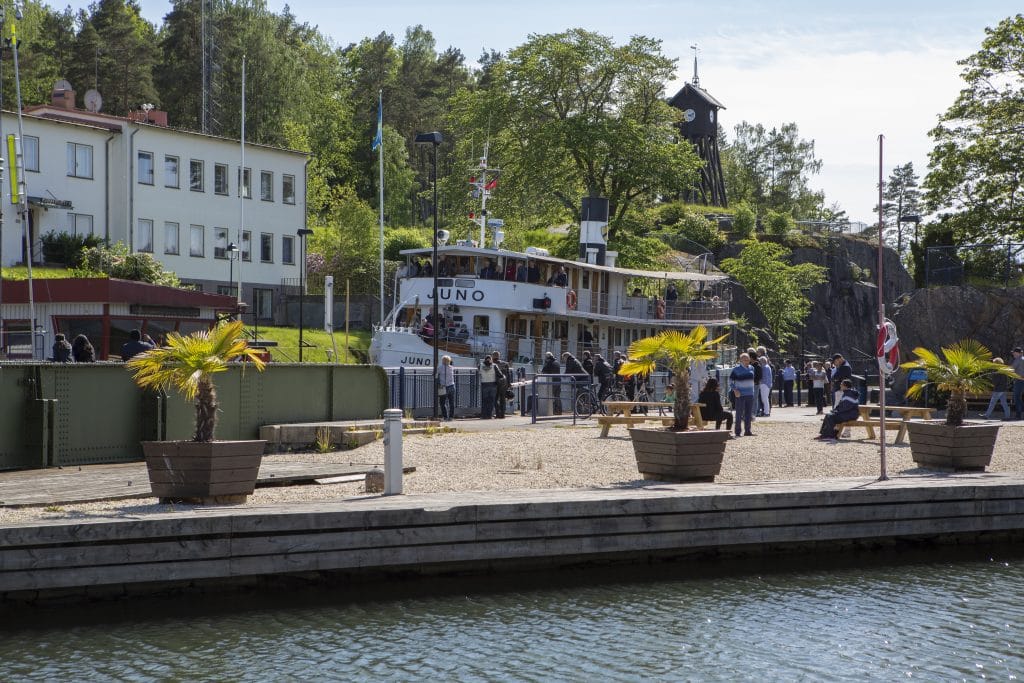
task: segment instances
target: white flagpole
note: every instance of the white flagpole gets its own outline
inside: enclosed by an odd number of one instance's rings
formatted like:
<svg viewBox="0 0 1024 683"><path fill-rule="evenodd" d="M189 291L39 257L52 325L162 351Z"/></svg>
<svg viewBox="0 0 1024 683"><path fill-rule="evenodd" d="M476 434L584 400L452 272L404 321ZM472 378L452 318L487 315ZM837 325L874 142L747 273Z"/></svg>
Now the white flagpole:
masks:
<svg viewBox="0 0 1024 683"><path fill-rule="evenodd" d="M380 232L380 286L379 290L380 298L380 319L382 326L385 317L384 280L385 276L384 257L384 175L382 122L380 132L381 137L378 145L379 165L379 210ZM379 109L378 114L380 123L382 116L382 89L379 92Z"/></svg>
<svg viewBox="0 0 1024 683"><path fill-rule="evenodd" d="M236 305L241 317L242 291L242 264L244 252L243 232L244 222L244 206L245 196L244 187L245 155L245 103L246 59L244 54L242 60L241 95L241 130L240 141L241 157L239 175L240 219L239 224L237 242L239 248L237 294ZM250 251L252 246L250 243Z"/></svg>
<svg viewBox="0 0 1024 683"><path fill-rule="evenodd" d="M878 223L878 261L877 265L878 291L878 334L880 338L885 327L884 284L883 273L883 243L884 224L883 201L883 145L884 137L881 133L878 137L879 145L879 177L878 190L879 194L878 205L879 216ZM876 352L879 371L880 439L880 481L888 480L887 471L886 436L886 427L885 364L884 348L877 348Z"/></svg>

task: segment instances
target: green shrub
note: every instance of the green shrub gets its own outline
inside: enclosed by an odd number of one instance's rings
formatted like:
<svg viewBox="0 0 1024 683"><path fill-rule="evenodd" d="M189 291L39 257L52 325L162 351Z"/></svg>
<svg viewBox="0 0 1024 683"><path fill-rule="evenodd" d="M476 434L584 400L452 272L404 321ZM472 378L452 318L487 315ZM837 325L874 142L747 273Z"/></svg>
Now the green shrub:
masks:
<svg viewBox="0 0 1024 683"><path fill-rule="evenodd" d="M113 278L130 280L180 288L181 284L175 273L164 270L162 264L149 253L131 253L123 243L118 242L111 246L103 245L83 248L78 265L82 275L91 275L102 272Z"/></svg>
<svg viewBox="0 0 1024 683"><path fill-rule="evenodd" d="M98 247L104 240L94 235L81 236L63 232L50 231L41 237L44 262L51 263L59 263L69 266L73 266L79 262L83 249L90 247Z"/></svg>
<svg viewBox="0 0 1024 683"><path fill-rule="evenodd" d="M411 228L398 228L389 231L385 235L384 255L386 260L396 261L404 260L400 253L403 250L431 247L432 243L431 230L427 230Z"/></svg>
<svg viewBox="0 0 1024 683"><path fill-rule="evenodd" d="M681 215L678 221L664 229L669 237L668 242L674 248L684 251L691 252L698 251L693 245L698 245L713 252L725 243L725 238L718 229L716 222L706 218L697 210L688 207Z"/></svg>
<svg viewBox="0 0 1024 683"><path fill-rule="evenodd" d="M741 202L736 206L733 222L733 229L738 235L740 239L748 239L753 236L756 224L756 215L752 208L745 202Z"/></svg>
<svg viewBox="0 0 1024 683"><path fill-rule="evenodd" d="M795 225L793 218L789 213L776 211L770 209L766 211L764 223L766 232L771 235L786 236Z"/></svg>

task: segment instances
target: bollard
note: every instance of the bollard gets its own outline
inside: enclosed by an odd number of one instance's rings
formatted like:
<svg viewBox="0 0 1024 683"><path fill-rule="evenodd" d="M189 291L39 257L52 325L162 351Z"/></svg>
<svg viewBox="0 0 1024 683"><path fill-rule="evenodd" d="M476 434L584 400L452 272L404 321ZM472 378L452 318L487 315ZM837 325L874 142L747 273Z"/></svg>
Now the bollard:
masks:
<svg viewBox="0 0 1024 683"><path fill-rule="evenodd" d="M397 495L402 493L402 478L403 474L402 451L402 411L398 409L389 409L384 411L385 482L384 487L384 495Z"/></svg>

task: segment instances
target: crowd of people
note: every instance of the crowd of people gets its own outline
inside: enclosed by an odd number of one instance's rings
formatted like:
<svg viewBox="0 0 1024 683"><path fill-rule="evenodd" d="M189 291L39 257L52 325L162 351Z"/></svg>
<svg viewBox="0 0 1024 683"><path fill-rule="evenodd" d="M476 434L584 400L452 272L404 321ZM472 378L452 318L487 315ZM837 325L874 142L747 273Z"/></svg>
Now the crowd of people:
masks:
<svg viewBox="0 0 1024 683"><path fill-rule="evenodd" d="M69 343L64 333L57 333L52 348L51 361L61 363L85 363L96 362L97 358L95 349L86 334L79 334ZM148 334L141 333L139 329L133 329L129 334L129 340L121 345L121 360L126 362L140 353L156 348L157 344Z"/></svg>

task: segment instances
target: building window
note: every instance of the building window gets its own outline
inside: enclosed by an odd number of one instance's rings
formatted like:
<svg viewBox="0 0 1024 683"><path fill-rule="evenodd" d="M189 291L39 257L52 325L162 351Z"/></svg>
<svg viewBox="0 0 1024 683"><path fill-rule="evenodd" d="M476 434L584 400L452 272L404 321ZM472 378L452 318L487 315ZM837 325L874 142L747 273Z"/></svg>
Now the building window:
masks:
<svg viewBox="0 0 1024 683"><path fill-rule="evenodd" d="M67 175L73 177L92 179L93 175L93 150L92 146L70 142L67 145Z"/></svg>
<svg viewBox="0 0 1024 683"><path fill-rule="evenodd" d="M242 196L249 199L252 199L251 176L251 168L245 168L240 181L239 185L241 189Z"/></svg>
<svg viewBox="0 0 1024 683"><path fill-rule="evenodd" d="M179 171L179 158L175 156L166 155L164 161L165 187L176 188L180 188Z"/></svg>
<svg viewBox="0 0 1024 683"><path fill-rule="evenodd" d="M190 190L198 192L204 192L204 160L190 160Z"/></svg>
<svg viewBox="0 0 1024 683"><path fill-rule="evenodd" d="M268 233L261 233L261 241L260 245L261 251L261 262L266 263L273 263L273 235Z"/></svg>
<svg viewBox="0 0 1024 683"><path fill-rule="evenodd" d="M139 151L137 157L137 180L139 184L154 185L154 158L152 152Z"/></svg>
<svg viewBox="0 0 1024 683"><path fill-rule="evenodd" d="M255 288L253 295L255 309L254 313L257 318L263 320L272 318L273 310L273 298L274 290L270 289Z"/></svg>
<svg viewBox="0 0 1024 683"><path fill-rule="evenodd" d="M137 252L153 252L153 221L149 219L138 219L138 226L136 248Z"/></svg>
<svg viewBox="0 0 1024 683"><path fill-rule="evenodd" d="M221 195L229 195L228 176L228 169L227 165L221 164L215 164L215 176L214 180L215 186L215 193Z"/></svg>
<svg viewBox="0 0 1024 683"><path fill-rule="evenodd" d="M267 171L261 171L261 199L264 201L273 201L273 172Z"/></svg>
<svg viewBox="0 0 1024 683"><path fill-rule="evenodd" d="M233 285L217 285L217 294L222 295L232 296L236 296L237 290L237 286Z"/></svg>
<svg viewBox="0 0 1024 683"><path fill-rule="evenodd" d="M34 136L23 136L23 162L25 171L40 172L39 162L39 138Z"/></svg>
<svg viewBox="0 0 1024 683"><path fill-rule="evenodd" d="M247 261L251 261L251 231L242 231L242 243L241 247L242 255L242 260Z"/></svg>
<svg viewBox="0 0 1024 683"><path fill-rule="evenodd" d="M294 264L294 236L288 235L284 235L282 238L282 263L287 264Z"/></svg>
<svg viewBox="0 0 1024 683"><path fill-rule="evenodd" d="M93 234L93 215L69 213L71 231L73 235L84 237L89 236Z"/></svg>
<svg viewBox="0 0 1024 683"><path fill-rule="evenodd" d="M214 227L214 239L215 243L214 250L214 258L223 259L227 258L228 234L228 229Z"/></svg>
<svg viewBox="0 0 1024 683"><path fill-rule="evenodd" d="M190 227L190 256L197 257L204 257L205 253L204 226L193 224Z"/></svg>
<svg viewBox="0 0 1024 683"><path fill-rule="evenodd" d="M164 240L165 244L164 253L174 255L179 254L179 224L176 222L164 221Z"/></svg>
<svg viewBox="0 0 1024 683"><path fill-rule="evenodd" d="M282 177L282 201L286 204L295 204L295 176L283 174Z"/></svg>

